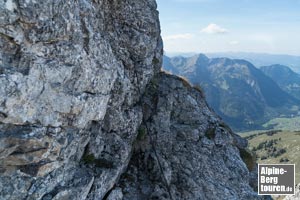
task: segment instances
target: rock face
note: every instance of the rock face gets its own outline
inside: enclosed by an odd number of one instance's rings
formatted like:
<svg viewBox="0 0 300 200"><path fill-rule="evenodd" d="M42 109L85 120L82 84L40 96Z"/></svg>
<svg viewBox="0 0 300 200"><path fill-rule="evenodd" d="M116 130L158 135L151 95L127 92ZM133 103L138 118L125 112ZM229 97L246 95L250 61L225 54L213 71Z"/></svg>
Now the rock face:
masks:
<svg viewBox="0 0 300 200"><path fill-rule="evenodd" d="M138 102L152 76L158 72L161 65L162 44L155 0L125 1L97 0L62 1L52 0L39 1L27 0L14 1L12 0L2 1L0 3L0 121L0 163L1 167L0 188L1 199L83 199L87 198L100 199L111 189L129 162L133 142L142 119L142 110Z"/></svg>
<svg viewBox="0 0 300 200"><path fill-rule="evenodd" d="M250 186L249 182L251 178L249 170L253 171L256 165L255 161L249 152L245 148L248 143L236 135L208 108L201 92L199 89L191 87L188 83L175 76L161 73L158 77L152 80L143 99L143 110L144 115L143 122L139 130L137 141L135 145L135 150L128 169L122 177L118 186L122 188L124 193L124 199L145 199L146 196L150 199L260 199Z"/></svg>
<svg viewBox="0 0 300 200"><path fill-rule="evenodd" d="M0 0L0 199L50 200L71 199L77 200L88 199L205 199L214 198L235 199L246 198L259 199L250 186L251 178L249 171L254 167L253 158L246 149L246 142L230 131L207 106L201 93L182 80L159 72L162 62L162 44L158 16L155 0L92 0L65 1L47 0L38 2L33 0Z"/></svg>

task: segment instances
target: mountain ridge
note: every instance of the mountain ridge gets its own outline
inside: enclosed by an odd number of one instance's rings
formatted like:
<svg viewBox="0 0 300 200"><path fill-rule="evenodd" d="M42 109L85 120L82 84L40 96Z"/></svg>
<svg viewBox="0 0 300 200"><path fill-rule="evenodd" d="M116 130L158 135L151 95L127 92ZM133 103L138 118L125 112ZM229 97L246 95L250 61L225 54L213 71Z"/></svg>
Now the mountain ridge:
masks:
<svg viewBox="0 0 300 200"><path fill-rule="evenodd" d="M212 58L215 57L227 57L233 59L243 59L248 60L252 63L259 68L261 66L265 66L272 65L277 63L288 66L295 71L295 72L300 73L300 56L295 55L277 54L262 53L244 52L219 52L221 53L215 52L217 53L207 53L208 56Z"/></svg>
<svg viewBox="0 0 300 200"><path fill-rule="evenodd" d="M251 127L251 123L261 123L274 116L278 115L283 111L289 114L289 109L287 108L299 102L297 99L291 96L284 91L270 78L248 61L241 59L217 58L209 58L203 54L200 54L196 56L186 58L180 57L181 63L177 63L178 57L174 57L167 63L172 65L166 65L164 62L164 69L173 73L187 77L193 84L198 84L203 87L209 104L224 120L235 128L239 128L237 124L241 123L246 127ZM243 122L241 119L249 120L249 122Z"/></svg>
<svg viewBox="0 0 300 200"><path fill-rule="evenodd" d="M275 81L282 89L286 91L291 95L298 99L300 99L300 74L298 74L292 70L292 69L287 66L282 65L278 64L274 64L276 65L264 66L260 67L260 70L264 72L264 73Z"/></svg>

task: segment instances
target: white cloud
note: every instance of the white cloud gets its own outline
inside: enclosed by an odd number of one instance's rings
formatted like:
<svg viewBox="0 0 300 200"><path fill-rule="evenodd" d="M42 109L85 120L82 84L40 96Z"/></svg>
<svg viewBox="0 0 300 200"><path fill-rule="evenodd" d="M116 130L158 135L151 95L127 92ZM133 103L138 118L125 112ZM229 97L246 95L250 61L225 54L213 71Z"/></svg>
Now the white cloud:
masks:
<svg viewBox="0 0 300 200"><path fill-rule="evenodd" d="M239 41L230 41L229 44L235 46L233 45L238 45L239 43Z"/></svg>
<svg viewBox="0 0 300 200"><path fill-rule="evenodd" d="M163 40L166 41L171 40L186 39L190 39L194 37L194 35L189 33L184 33L186 34L178 34L166 36L164 37L163 35Z"/></svg>
<svg viewBox="0 0 300 200"><path fill-rule="evenodd" d="M221 34L228 33L228 30L217 25L217 24L212 23L210 24L206 27L201 30L202 33L213 34Z"/></svg>

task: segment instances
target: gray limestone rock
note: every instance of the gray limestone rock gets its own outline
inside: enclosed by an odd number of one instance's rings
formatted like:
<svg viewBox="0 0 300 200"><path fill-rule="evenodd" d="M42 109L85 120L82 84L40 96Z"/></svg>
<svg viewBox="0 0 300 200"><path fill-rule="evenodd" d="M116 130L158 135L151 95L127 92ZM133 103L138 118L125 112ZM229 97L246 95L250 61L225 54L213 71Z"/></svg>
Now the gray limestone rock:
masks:
<svg viewBox="0 0 300 200"><path fill-rule="evenodd" d="M118 186L123 189L124 199L132 200L145 199L198 199L202 200L211 199L237 200L242 199L261 199L250 185L251 179L250 171L254 170L256 166L254 157L246 149L245 140L234 134L210 109L206 103L202 93L196 88L191 87L185 80L175 76L161 73L149 84L147 91L142 101L144 117L135 146L135 150L127 171L123 174Z"/></svg>
<svg viewBox="0 0 300 200"><path fill-rule="evenodd" d="M162 54L162 43L159 23L155 0L42 0L0 0L0 199L9 200L19 199L30 200L70 199L74 200L127 199L260 199L250 186L250 172L255 165L252 155L246 149L247 143L232 132L208 107L202 94L180 78L160 73Z"/></svg>
<svg viewBox="0 0 300 200"><path fill-rule="evenodd" d="M155 0L124 1L98 0L81 0L77 1L55 0L36 1L32 0L0 0L0 185L0 199L102 199L116 183L119 177L126 168L131 156L132 144L135 139L138 128L142 120L142 108L138 103L145 90L146 85L159 70L161 65L162 45L158 16Z"/></svg>

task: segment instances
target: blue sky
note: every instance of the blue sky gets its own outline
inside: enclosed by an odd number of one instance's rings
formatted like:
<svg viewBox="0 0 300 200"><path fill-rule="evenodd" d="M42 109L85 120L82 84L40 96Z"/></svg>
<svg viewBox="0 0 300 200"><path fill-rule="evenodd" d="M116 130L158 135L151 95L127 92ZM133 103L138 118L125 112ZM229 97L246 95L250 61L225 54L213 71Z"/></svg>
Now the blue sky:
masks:
<svg viewBox="0 0 300 200"><path fill-rule="evenodd" d="M300 55L300 0L157 0L165 51L170 52L224 52L231 51L258 52L278 54L283 54Z"/></svg>

